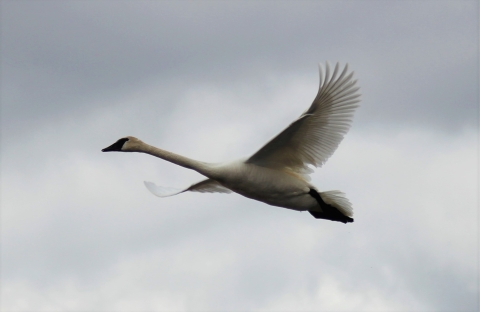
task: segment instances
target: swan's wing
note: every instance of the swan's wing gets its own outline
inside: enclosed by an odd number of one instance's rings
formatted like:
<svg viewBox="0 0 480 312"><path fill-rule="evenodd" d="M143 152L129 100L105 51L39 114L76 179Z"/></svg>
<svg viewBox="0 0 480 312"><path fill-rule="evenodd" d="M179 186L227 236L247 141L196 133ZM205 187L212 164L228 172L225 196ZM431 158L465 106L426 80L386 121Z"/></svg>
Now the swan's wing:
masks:
<svg viewBox="0 0 480 312"><path fill-rule="evenodd" d="M185 190L186 191L198 192L203 193L230 193L233 192L229 189L221 185L221 184L214 180L210 179L206 179L190 186L190 187Z"/></svg>
<svg viewBox="0 0 480 312"><path fill-rule="evenodd" d="M145 181L144 183L148 190L155 195L159 197L166 197L176 195L188 191L206 193L230 193L231 191L220 184L217 181L208 179L196 183L185 189L177 189L175 188L158 186L151 182Z"/></svg>
<svg viewBox="0 0 480 312"><path fill-rule="evenodd" d="M245 162L272 168L285 168L301 174L306 174L312 172L308 165L317 167L322 166L334 152L349 129L355 109L358 107L359 97L359 87L355 86L357 80L352 80L353 72L347 75L348 63L337 78L339 66L338 62L331 77L329 64L327 62L325 76L320 65L320 80L319 91L310 108L284 130L270 141Z"/></svg>
<svg viewBox="0 0 480 312"><path fill-rule="evenodd" d="M187 190L183 189L177 189L175 188L158 186L153 183L148 181L144 181L144 183L148 190L153 194L159 197L166 197L175 195L183 192Z"/></svg>

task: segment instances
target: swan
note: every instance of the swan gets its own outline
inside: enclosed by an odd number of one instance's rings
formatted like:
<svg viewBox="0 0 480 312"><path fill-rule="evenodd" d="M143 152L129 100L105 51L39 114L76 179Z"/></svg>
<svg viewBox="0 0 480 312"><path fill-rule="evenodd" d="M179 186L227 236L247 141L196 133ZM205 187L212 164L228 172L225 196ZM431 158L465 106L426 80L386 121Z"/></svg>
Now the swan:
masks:
<svg viewBox="0 0 480 312"><path fill-rule="evenodd" d="M151 182L144 182L149 191L160 197L170 196L189 191L194 192L227 193L234 192L249 198L271 205L299 211L308 211L315 218L347 223L354 222L352 205L342 192L338 191L321 192L311 184L308 175L313 172L311 166L321 167L334 152L350 127L354 113L360 101L359 89L356 85L357 80L352 79L354 72L348 73L348 64L340 71L338 62L331 75L330 65L327 61L325 72L319 64L320 77L319 90L311 106L292 123L249 158L227 163L208 163L195 160L149 145L132 136L124 137L102 150L102 152L135 152L148 154L198 172L207 178L182 190L158 186Z"/></svg>

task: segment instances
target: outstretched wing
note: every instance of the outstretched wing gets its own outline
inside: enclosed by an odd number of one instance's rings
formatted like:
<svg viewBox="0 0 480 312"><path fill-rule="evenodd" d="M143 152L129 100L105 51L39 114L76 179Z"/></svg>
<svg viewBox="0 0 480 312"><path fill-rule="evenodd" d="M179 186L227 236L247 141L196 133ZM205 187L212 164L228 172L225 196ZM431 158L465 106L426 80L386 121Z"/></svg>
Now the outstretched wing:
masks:
<svg viewBox="0 0 480 312"><path fill-rule="evenodd" d="M349 130L355 109L359 106L359 87L355 86L357 80L352 80L353 72L347 75L348 69L348 64L346 64L341 74L337 77L339 66L338 62L330 78L330 65L327 62L325 76L319 64L320 78L319 91L310 108L284 130L249 158L246 162L266 167L278 169L285 168L301 174L306 174L311 172L307 165L312 165L316 167L322 166L334 152L345 135Z"/></svg>
<svg viewBox="0 0 480 312"><path fill-rule="evenodd" d="M144 183L148 190L155 195L159 197L166 197L176 195L188 191L206 193L229 193L232 191L219 184L216 180L207 179L192 185L185 189L177 189L175 188L158 186L151 182L145 181Z"/></svg>

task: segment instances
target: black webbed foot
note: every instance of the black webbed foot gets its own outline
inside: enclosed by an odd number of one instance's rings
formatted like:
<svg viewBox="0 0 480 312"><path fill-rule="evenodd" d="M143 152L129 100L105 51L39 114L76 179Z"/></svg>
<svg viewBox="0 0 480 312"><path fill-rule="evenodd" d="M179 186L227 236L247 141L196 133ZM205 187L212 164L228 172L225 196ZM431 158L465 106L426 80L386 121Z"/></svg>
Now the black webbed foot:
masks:
<svg viewBox="0 0 480 312"><path fill-rule="evenodd" d="M311 215L318 219L324 219L328 220L341 222L346 223L354 222L354 219L344 215L336 208L324 202L319 193L315 189L310 189L309 194L316 199L320 206L323 212L313 211L309 211Z"/></svg>

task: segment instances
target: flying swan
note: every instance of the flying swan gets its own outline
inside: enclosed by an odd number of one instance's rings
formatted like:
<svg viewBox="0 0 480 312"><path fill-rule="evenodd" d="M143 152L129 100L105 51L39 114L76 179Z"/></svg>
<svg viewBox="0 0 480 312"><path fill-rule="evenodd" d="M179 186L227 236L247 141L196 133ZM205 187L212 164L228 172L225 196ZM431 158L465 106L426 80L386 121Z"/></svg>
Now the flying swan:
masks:
<svg viewBox="0 0 480 312"><path fill-rule="evenodd" d="M321 167L334 152L349 129L360 95L356 86L356 80L352 80L353 72L348 74L348 63L339 75L339 63L337 63L330 77L330 67L327 61L325 74L319 64L320 77L319 90L311 106L285 129L249 158L227 163L214 164L198 161L151 146L134 137L128 136L120 139L109 147L102 149L102 152L136 152L149 154L186 168L194 170L208 178L182 190L157 186L151 182L144 182L149 191L160 197L166 197L189 191L196 192L227 193L234 192L249 198L275 206L301 211L309 211L315 218L343 222L353 222L353 210L349 201L341 191L332 191L320 192L309 181L308 175L314 171L308 166Z"/></svg>

